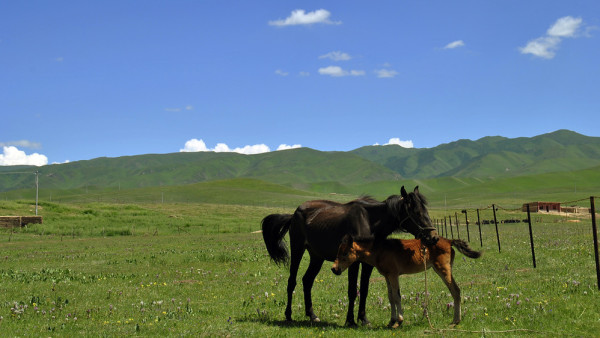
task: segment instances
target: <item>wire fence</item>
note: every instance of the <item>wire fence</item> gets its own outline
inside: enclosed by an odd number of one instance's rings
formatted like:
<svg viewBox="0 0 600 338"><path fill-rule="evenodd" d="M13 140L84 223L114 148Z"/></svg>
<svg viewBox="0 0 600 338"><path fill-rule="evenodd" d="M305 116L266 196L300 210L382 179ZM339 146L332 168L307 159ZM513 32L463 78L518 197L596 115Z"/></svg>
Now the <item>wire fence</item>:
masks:
<svg viewBox="0 0 600 338"><path fill-rule="evenodd" d="M474 212L478 215L475 224L478 227L479 233L480 246L483 246L483 241L481 229L481 225L490 224L494 224L498 249L501 254L501 239L498 224L515 223L527 223L528 227L533 267L537 267L530 206L538 202L531 202L525 203L519 208L505 208L499 205L492 204L485 207L479 208L462 209L460 213L465 215L463 233L463 239L471 240L469 225L473 224L469 220L468 216L469 212ZM599 196L591 196L588 198L583 198L559 203L555 202L558 205L571 205L585 201L590 203L590 208L574 208L575 213L567 213L561 214L560 206L555 212L545 211L542 208L542 213L548 215L569 217L576 218L590 218L592 227L593 241L593 251L596 265L597 285L600 291L600 263L596 218L595 200ZM439 233L444 237L454 239L456 234L457 239L461 239L461 223L457 211L452 215L446 215L441 218L433 219L433 223ZM481 212L490 209L493 211L493 220L481 220ZM511 218L504 219L499 221L496 212L500 210L512 214ZM527 218L523 219L515 218L513 214L517 212L527 212ZM582 209L586 210L582 213L576 212ZM543 221L539 215L538 222ZM464 230L466 230L466 239L464 235Z"/></svg>

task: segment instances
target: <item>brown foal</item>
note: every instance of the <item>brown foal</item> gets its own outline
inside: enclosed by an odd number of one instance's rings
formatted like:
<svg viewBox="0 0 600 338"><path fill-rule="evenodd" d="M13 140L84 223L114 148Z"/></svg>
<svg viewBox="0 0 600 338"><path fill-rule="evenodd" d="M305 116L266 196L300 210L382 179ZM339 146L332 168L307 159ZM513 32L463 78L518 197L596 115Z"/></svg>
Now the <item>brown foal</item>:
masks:
<svg viewBox="0 0 600 338"><path fill-rule="evenodd" d="M376 267L386 280L391 310L391 319L388 327L398 328L403 323L403 311L401 307L401 300L398 277L402 274L412 274L425 271L425 256L427 269L433 267L434 271L440 276L450 291L454 300L454 317L452 325L458 324L461 319L461 301L460 290L452 274L452 269L455 253L453 246L469 258L477 258L481 257L481 252L472 250L464 240L451 240L441 237L435 244L427 246L418 239L388 239L376 241L372 238L353 238L347 234L343 239L338 251L332 270L337 276L357 260Z"/></svg>

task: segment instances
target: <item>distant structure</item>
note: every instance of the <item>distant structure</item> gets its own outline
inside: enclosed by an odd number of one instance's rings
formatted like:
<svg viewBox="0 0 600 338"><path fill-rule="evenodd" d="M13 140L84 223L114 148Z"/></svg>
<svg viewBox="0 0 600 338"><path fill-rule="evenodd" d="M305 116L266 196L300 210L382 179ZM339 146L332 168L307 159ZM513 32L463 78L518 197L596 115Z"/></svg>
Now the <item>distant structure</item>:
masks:
<svg viewBox="0 0 600 338"><path fill-rule="evenodd" d="M0 227L12 228L17 227L22 227L28 224L43 224L42 216L0 216Z"/></svg>
<svg viewBox="0 0 600 338"><path fill-rule="evenodd" d="M559 202L531 202L529 203L525 203L522 207L522 211L526 212L527 210L527 204L528 206L529 204L530 212L561 212L561 203Z"/></svg>

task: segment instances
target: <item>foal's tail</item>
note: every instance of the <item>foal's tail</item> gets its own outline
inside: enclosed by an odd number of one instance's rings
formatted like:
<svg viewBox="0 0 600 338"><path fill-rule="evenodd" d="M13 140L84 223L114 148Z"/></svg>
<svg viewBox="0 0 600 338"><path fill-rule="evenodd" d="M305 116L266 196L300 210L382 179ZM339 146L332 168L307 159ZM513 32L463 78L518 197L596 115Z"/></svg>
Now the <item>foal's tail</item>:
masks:
<svg viewBox="0 0 600 338"><path fill-rule="evenodd" d="M262 233L265 244L270 257L276 264L286 263L289 259L288 249L283 240L283 238L288 231L290 226L292 215L290 214L272 214L265 217L262 221Z"/></svg>
<svg viewBox="0 0 600 338"><path fill-rule="evenodd" d="M482 253L481 251L476 251L470 248L470 247L466 241L458 239L452 239L454 240L450 240L451 245L455 247L459 251L466 256L470 258L477 258L481 257Z"/></svg>

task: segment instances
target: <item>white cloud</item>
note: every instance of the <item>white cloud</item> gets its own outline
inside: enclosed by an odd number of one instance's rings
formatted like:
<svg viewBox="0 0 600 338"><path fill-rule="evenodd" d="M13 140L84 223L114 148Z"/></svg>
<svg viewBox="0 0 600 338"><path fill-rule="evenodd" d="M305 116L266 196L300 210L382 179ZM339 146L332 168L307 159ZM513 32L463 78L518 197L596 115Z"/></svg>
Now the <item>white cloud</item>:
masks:
<svg viewBox="0 0 600 338"><path fill-rule="evenodd" d="M346 61L351 59L352 58L349 54L339 51L333 51L326 54L319 56L319 59L326 59L326 58L330 59L334 61Z"/></svg>
<svg viewBox="0 0 600 338"><path fill-rule="evenodd" d="M180 149L180 152L233 152L247 155L264 153L271 152L271 150L266 144L247 145L243 147L231 148L225 143L219 143L213 148L209 148L202 139L195 139L195 138L187 141L185 144L183 149ZM302 147L300 144L289 145L285 144L280 144L276 151L283 150L294 149Z"/></svg>
<svg viewBox="0 0 600 338"><path fill-rule="evenodd" d="M0 156L0 165L4 166L17 165L27 165L42 166L48 164L48 158L44 155L35 153L28 155L24 152L13 146L3 146L3 152Z"/></svg>
<svg viewBox="0 0 600 338"><path fill-rule="evenodd" d="M191 105L187 105L183 108L179 107L168 107L164 109L164 111L169 112L174 112L172 113L179 112L180 112L184 110L189 111L193 110L195 108Z"/></svg>
<svg viewBox="0 0 600 338"><path fill-rule="evenodd" d="M450 43L445 46L444 49L452 49L460 47L465 46L465 44L463 40L458 40Z"/></svg>
<svg viewBox="0 0 600 338"><path fill-rule="evenodd" d="M570 16L566 16L558 19L547 31L547 35L551 36L560 37L574 37L577 31L582 23L582 18L574 18Z"/></svg>
<svg viewBox="0 0 600 338"><path fill-rule="evenodd" d="M56 57L55 60L57 62L62 62L64 61L64 57Z"/></svg>
<svg viewBox="0 0 600 338"><path fill-rule="evenodd" d="M299 76L303 77L307 77L310 76L310 73L305 71L300 71L299 74Z"/></svg>
<svg viewBox="0 0 600 338"><path fill-rule="evenodd" d="M378 78L392 78L399 74L394 70L390 69L381 69L375 71L377 75Z"/></svg>
<svg viewBox="0 0 600 338"><path fill-rule="evenodd" d="M365 75L365 71L361 70L351 70L349 71L345 70L338 66L327 66L329 67L319 68L318 72L322 75L327 75L335 77L352 76L361 76Z"/></svg>
<svg viewBox="0 0 600 338"><path fill-rule="evenodd" d="M282 76L284 76L284 77L289 75L289 73L287 72L285 72L279 69L278 68L275 72L275 74Z"/></svg>
<svg viewBox="0 0 600 338"><path fill-rule="evenodd" d="M311 12L306 13L306 11L302 9L298 9L291 12L290 16L285 19L281 19L272 21L269 21L269 25L283 27L281 26L304 25L309 25L318 23L327 24L341 24L341 21L334 22L329 19L331 13L325 9L321 9Z"/></svg>
<svg viewBox="0 0 600 338"><path fill-rule="evenodd" d="M398 145L404 148L414 148L413 141L411 140L404 141L399 139L400 138L390 138L387 144L386 142L384 145ZM377 144L373 144L376 146L380 145L379 143L375 143Z"/></svg>
<svg viewBox="0 0 600 338"><path fill-rule="evenodd" d="M351 76L364 76L366 74L365 71L361 70L351 70L350 73Z"/></svg>
<svg viewBox="0 0 600 338"><path fill-rule="evenodd" d="M199 152L212 151L207 148L207 147L205 143L202 139L198 140L199 139L191 139L186 142L183 149L180 149L180 152Z"/></svg>
<svg viewBox="0 0 600 338"><path fill-rule="evenodd" d="M281 144L277 149L277 151L284 150L286 150L299 148L303 147L299 144L289 145L285 144Z"/></svg>
<svg viewBox="0 0 600 338"><path fill-rule="evenodd" d="M574 38L578 36L578 31L584 21L580 18L574 18L570 16L566 16L558 19L547 31L547 34L541 37L529 41L525 47L520 47L519 49L522 54L531 54L535 56L547 59L553 59L563 38Z"/></svg>
<svg viewBox="0 0 600 338"><path fill-rule="evenodd" d="M232 152L249 155L252 154L266 153L271 151L269 147L264 144L251 145L247 145L243 147L231 149L227 144L223 143L219 143L212 149L207 147L205 143L202 139L191 139L186 142L183 149L180 149L180 152Z"/></svg>
<svg viewBox="0 0 600 338"><path fill-rule="evenodd" d="M17 140L19 141L0 142L0 147L11 146L21 147L33 149L39 149L41 148L41 144L37 142L34 142L26 140Z"/></svg>
<svg viewBox="0 0 600 338"><path fill-rule="evenodd" d="M558 48L560 42L560 38L551 36L544 36L528 42L528 43L525 47L521 47L520 50L522 54L531 54L535 56L543 58L550 59L554 58L555 52Z"/></svg>

